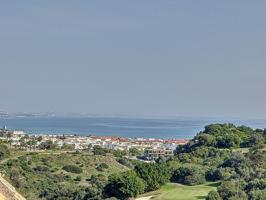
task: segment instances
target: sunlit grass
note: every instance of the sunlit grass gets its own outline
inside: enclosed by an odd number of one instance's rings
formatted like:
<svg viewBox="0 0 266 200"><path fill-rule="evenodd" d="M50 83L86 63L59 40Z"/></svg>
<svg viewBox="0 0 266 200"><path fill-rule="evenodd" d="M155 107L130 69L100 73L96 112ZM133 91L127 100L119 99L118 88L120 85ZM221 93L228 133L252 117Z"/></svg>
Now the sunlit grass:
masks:
<svg viewBox="0 0 266 200"><path fill-rule="evenodd" d="M216 189L219 184L220 183L214 182L210 183L208 183L200 185L194 186L187 186L179 184L171 183L169 183L164 186L159 190L153 192L147 193L141 196L142 197L148 196L152 196L151 200L194 200L205 199L207 195L210 191L216 190Z"/></svg>

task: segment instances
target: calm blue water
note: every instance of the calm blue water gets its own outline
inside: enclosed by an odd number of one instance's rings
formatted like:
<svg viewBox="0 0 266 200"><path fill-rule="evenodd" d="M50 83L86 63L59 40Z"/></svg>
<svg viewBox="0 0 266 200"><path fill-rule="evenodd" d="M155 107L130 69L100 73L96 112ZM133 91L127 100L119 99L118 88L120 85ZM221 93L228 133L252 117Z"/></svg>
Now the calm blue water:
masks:
<svg viewBox="0 0 266 200"><path fill-rule="evenodd" d="M194 137L196 133L203 129L205 125L218 122L231 122L240 125L246 125L255 128L266 128L266 120L232 120L228 121L219 119L186 119L181 118L157 119L125 118L103 117L77 117L73 118L67 117L23 117L3 118L0 118L0 126L6 125L9 129L16 130L23 130L28 133L35 134L45 133L54 134L72 134L89 135L89 134L118 136L131 137L160 138L167 139L175 138L180 139L189 139Z"/></svg>

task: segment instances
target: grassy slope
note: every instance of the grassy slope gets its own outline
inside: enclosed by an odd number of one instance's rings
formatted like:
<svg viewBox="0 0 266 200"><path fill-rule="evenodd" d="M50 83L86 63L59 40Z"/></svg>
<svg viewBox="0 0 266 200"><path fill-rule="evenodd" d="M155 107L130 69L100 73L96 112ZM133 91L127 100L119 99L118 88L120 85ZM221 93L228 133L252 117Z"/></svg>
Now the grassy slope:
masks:
<svg viewBox="0 0 266 200"><path fill-rule="evenodd" d="M209 191L216 190L218 183L209 183L201 185L193 186L186 186L178 184L170 183L160 188L162 189L153 192L147 193L141 196L142 197L148 196L152 196L152 200L194 200L205 199Z"/></svg>
<svg viewBox="0 0 266 200"><path fill-rule="evenodd" d="M67 175L71 177L70 179L60 183L61 184L66 183L71 184L75 184L86 185L89 183L85 180L88 179L93 175L102 174L106 176L110 175L110 174L127 170L128 168L118 163L112 155L104 156L92 155L85 153L78 154L68 153L53 152L49 153L38 153L30 154L23 152L11 156L11 160L16 160L16 158L22 155L29 161L28 167L32 170L28 171L25 171L20 167L21 174L25 174L22 179L24 183L25 187L18 188L18 191L28 199L38 199L36 195L39 193L38 189L36 188L36 184L41 184L41 182L47 182L52 180L49 176L57 175L59 176L63 176ZM76 174L67 172L61 169L66 165L73 165L80 166L83 171L81 174ZM7 159L0 164L1 171L4 171L6 175L6 179L12 183L9 179L10 171L13 166L11 167L7 165L8 159ZM45 166L49 168L50 172L48 173L35 173L34 168L38 166ZM109 168L102 171L97 171L96 167L102 163L108 163ZM82 180L79 182L72 181L78 176L81 176Z"/></svg>
<svg viewBox="0 0 266 200"><path fill-rule="evenodd" d="M43 160L47 160L47 162L50 168L55 170L56 175L57 174L67 174L74 178L78 175L77 174L66 172L62 169L63 166L68 165L76 165L81 167L83 171L79 176L83 177L84 182L86 178L91 178L91 175L103 174L107 176L113 173L120 172L122 170L128 169L118 163L117 163L113 156L98 156L86 154L78 154L62 153L64 154L54 155L49 154L45 155L46 154L37 155L32 163L32 167L43 164ZM109 167L109 168L101 172L97 171L96 168L100 163L107 163Z"/></svg>

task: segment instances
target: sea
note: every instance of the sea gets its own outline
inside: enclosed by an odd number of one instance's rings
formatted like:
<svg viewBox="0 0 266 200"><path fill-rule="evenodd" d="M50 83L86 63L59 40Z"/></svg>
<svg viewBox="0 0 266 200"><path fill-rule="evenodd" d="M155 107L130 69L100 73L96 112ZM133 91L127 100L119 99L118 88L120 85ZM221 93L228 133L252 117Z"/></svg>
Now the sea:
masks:
<svg viewBox="0 0 266 200"><path fill-rule="evenodd" d="M150 118L144 117L53 117L35 117L0 117L0 126L4 127L5 126L11 130L21 130L29 134L76 134L85 136L88 135L115 136L133 138L150 138L173 139L191 139L199 132L203 130L205 126L211 123L233 123L237 125L244 125L249 126L255 129L259 128L263 129L266 128L266 119L255 119L251 120L247 119L241 119L199 118L175 117Z"/></svg>

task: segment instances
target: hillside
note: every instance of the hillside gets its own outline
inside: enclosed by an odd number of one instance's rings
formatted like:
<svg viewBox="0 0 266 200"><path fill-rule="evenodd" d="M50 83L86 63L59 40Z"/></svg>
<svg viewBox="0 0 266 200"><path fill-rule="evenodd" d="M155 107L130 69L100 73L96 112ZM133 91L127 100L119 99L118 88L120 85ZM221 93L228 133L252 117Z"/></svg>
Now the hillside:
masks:
<svg viewBox="0 0 266 200"><path fill-rule="evenodd" d="M124 200L139 197L146 199L163 200L186 200L200 199L215 200L259 200L266 199L266 129L253 129L243 126L236 126L232 124L212 124L207 126L185 145L177 147L174 155L170 157L162 156L151 163L143 162L139 160L130 160L124 157L128 152L106 149L98 146L78 152L72 150L68 152L63 149L47 149L37 152L28 153L25 151L10 149L8 143L0 145L0 169L5 178L23 195L28 199L63 200Z"/></svg>
<svg viewBox="0 0 266 200"><path fill-rule="evenodd" d="M25 153L9 159L7 159L1 164L0 168L5 177L23 196L29 200L35 200L43 198L49 199L53 199L52 195L58 192L57 190L64 188L67 190L72 190L73 193L78 192L85 187L89 187L91 184L91 178L95 177L104 182L110 174L127 170L126 167L119 164L112 155L105 156L97 155L93 155L86 153L71 153L49 152L47 153ZM78 171L70 171L73 169L71 168L78 169ZM102 164L104 163L108 163L108 165Z"/></svg>

